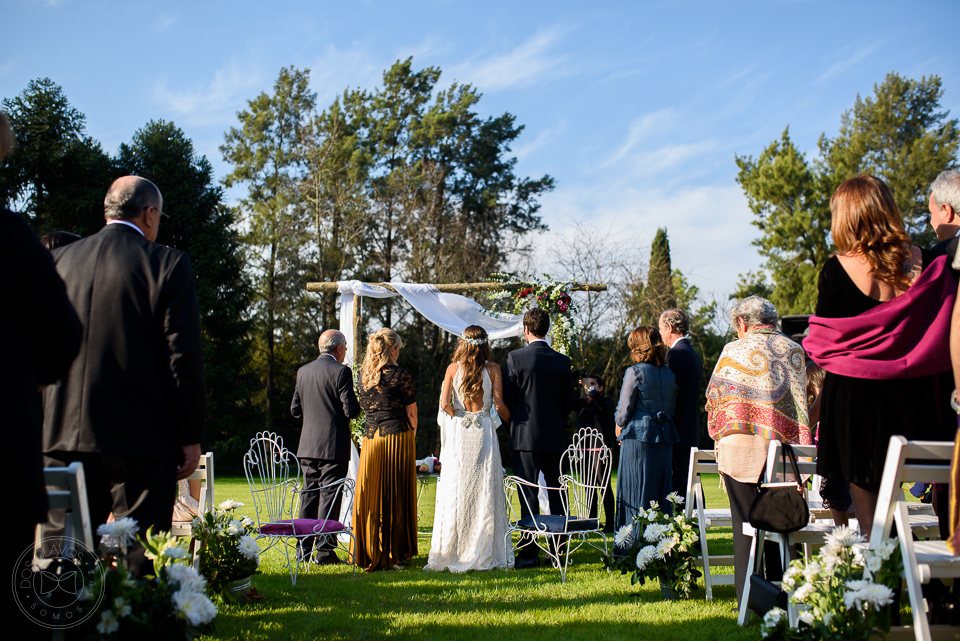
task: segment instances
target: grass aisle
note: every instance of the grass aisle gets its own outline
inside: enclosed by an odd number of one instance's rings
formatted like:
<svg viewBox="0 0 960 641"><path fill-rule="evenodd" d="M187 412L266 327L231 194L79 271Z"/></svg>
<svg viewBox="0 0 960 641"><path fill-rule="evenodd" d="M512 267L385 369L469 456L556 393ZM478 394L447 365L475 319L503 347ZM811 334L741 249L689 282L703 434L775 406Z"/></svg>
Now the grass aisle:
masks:
<svg viewBox="0 0 960 641"><path fill-rule="evenodd" d="M468 641L563 639L655 639L659 641L701 639L760 639L757 618L750 628L737 627L733 586L716 587L714 602L706 602L701 584L689 601L663 602L657 584L631 586L629 578L603 570L599 553L589 546L574 553L566 584L561 584L558 569L499 571L459 575L423 572L430 543L429 537L420 538L420 554L401 572L351 573L350 567L314 567L300 574L297 585L292 587L282 551L270 550L262 558L262 574L254 576L254 585L267 599L244 606L222 606L211 639L297 639L460 639ZM247 504L237 512L252 516L249 491L244 478L220 477L215 485L217 502L230 498ZM429 530L433 521L434 485L425 490L421 505L421 530ZM715 553L732 553L730 529L710 533L710 543ZM726 498L714 479L705 479L708 506L726 505Z"/></svg>

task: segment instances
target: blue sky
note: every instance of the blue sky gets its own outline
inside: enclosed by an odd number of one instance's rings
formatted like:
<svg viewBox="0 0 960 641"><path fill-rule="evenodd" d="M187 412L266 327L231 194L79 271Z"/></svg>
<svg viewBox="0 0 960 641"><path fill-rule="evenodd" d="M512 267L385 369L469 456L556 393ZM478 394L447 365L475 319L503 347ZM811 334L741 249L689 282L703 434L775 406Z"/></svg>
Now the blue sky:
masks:
<svg viewBox="0 0 960 641"><path fill-rule="evenodd" d="M750 242L757 234L736 177L735 155L756 155L789 125L793 140L812 157L819 134L836 135L841 114L892 70L912 78L935 74L943 80L942 107L960 116L960 50L951 34L960 19L960 4L954 0L911 2L761 1L576 3L572 2L295 2L3 0L4 46L0 51L0 97L14 97L33 78L48 76L62 86L72 104L86 114L88 132L112 152L149 119L173 120L212 162L219 180L228 170L217 149L245 102L271 87L281 66L308 68L321 107L348 87L373 88L392 62L413 55L415 67L439 66L443 82L473 83L484 95L478 106L483 116L512 112L526 128L514 150L520 176L553 175L558 188L543 199L542 215L552 231L540 241L544 269L557 236L570 235L575 220L608 231L645 259L657 226L667 226L675 265L707 294L721 296L733 288L738 274L759 267L760 259Z"/></svg>

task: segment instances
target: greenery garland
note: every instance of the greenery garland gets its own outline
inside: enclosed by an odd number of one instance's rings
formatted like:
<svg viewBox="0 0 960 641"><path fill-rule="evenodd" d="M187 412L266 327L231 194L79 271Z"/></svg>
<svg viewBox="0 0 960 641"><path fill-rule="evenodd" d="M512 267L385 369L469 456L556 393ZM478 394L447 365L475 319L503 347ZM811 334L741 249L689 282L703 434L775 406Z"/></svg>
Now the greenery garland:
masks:
<svg viewBox="0 0 960 641"><path fill-rule="evenodd" d="M561 281L554 281L549 275L544 273L541 278L520 271L518 275L495 273L488 278L488 282L494 282L510 285L485 295L490 300L512 300L512 307L508 307L508 313L520 315L529 309L536 307L546 311L550 317L551 325L549 333L553 340L552 347L559 352L569 356L574 340L581 330L574 319L579 313L579 305L569 293L570 286L577 282L577 278Z"/></svg>

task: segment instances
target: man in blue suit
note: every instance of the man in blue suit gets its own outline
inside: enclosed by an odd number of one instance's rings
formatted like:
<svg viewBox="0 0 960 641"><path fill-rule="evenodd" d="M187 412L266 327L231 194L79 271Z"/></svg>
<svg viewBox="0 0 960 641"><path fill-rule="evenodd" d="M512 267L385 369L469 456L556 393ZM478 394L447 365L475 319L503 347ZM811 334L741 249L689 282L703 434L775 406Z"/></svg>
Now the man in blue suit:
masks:
<svg viewBox="0 0 960 641"><path fill-rule="evenodd" d="M702 362L690 343L687 335L689 331L689 319L681 309L672 308L663 312L659 319L659 330L664 343L670 347L667 354L667 364L676 377L676 382L679 388L674 417L674 424L678 432L680 440L673 448L672 464L673 476L673 489L683 497L685 494L691 448L699 445L700 408L704 402L701 396L703 369Z"/></svg>
<svg viewBox="0 0 960 641"><path fill-rule="evenodd" d="M511 411L510 448L513 452L513 470L515 475L536 485L542 470L547 487L559 487L560 459L567 445L565 435L565 418L573 407L575 397L570 358L550 348L545 339L550 323L549 315L545 311L535 308L526 312L523 319L524 337L528 346L508 353L504 376L504 402ZM539 566L537 546L530 544L520 548L516 568L520 569ZM521 517L531 516L528 505L538 512L537 492L531 488L523 487L524 498L521 502ZM558 491L550 491L549 498L551 514L563 514L563 504Z"/></svg>

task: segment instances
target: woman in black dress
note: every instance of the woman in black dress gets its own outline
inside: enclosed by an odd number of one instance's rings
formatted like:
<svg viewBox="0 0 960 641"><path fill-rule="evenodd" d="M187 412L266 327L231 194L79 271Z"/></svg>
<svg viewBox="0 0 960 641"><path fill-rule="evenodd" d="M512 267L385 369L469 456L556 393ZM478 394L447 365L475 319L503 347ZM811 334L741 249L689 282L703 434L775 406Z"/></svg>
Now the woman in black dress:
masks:
<svg viewBox="0 0 960 641"><path fill-rule="evenodd" d="M829 350L811 349L811 356L827 370L821 396L818 460L818 473L830 481L834 479L848 481L862 535L870 536L890 436L902 435L909 439L952 439L956 418L948 406L952 385L950 377L937 374L912 376L894 366L862 378L836 372L843 369L820 358ZM832 234L838 252L826 262L820 274L816 315L811 321L811 345L827 346L829 333L818 333L821 327L849 327L851 322L839 323L834 319L848 319L875 311L862 317L864 331L875 331L875 320L890 318L881 307L912 291L912 287L936 258L930 252L912 245L890 190L881 180L871 176L860 176L842 183L831 198ZM920 305L905 319L919 327L921 337L934 321ZM938 264L924 279L925 283L934 274L951 278ZM853 349L843 362L856 364L857 351ZM881 327L881 333L894 334L891 327ZM911 329L900 325L898 331L909 334ZM927 371L939 371L936 365Z"/></svg>
<svg viewBox="0 0 960 641"><path fill-rule="evenodd" d="M402 569L401 563L417 554L415 439L417 424L417 405L412 378L409 372L396 364L402 341L393 329L383 328L370 337L358 387L359 402L365 411L367 425L361 449L353 514L353 532L355 536L355 560L357 565L369 571L381 569Z"/></svg>

